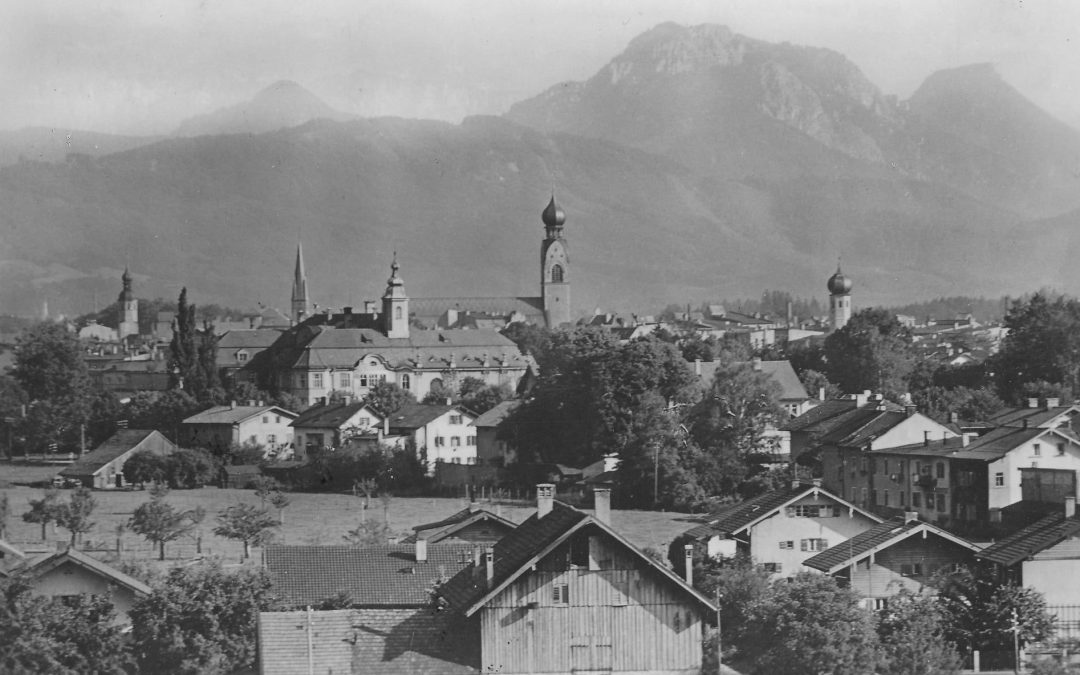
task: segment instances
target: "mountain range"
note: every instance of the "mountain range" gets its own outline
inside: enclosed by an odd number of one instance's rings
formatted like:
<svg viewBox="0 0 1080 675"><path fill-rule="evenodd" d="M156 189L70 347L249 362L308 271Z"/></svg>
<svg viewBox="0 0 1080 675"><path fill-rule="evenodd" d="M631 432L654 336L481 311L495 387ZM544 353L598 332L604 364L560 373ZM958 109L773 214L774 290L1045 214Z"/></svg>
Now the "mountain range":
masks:
<svg viewBox="0 0 1080 675"><path fill-rule="evenodd" d="M902 302L945 294L1017 294L1048 285L1067 291L1080 288L1080 274L1072 270L1080 216L1080 134L1027 101L985 63L933 73L906 102L882 93L850 60L831 50L753 40L719 26L661 25L640 36L588 81L558 84L511 107L503 117L469 117L460 124L392 118L359 119L333 109L296 83L279 82L246 103L184 122L170 138L109 137L76 151L25 152L17 132L0 137L0 255L0 307L9 312L33 312L47 296L51 308L74 313L113 299L122 267L131 266L139 295L172 297L186 284L196 302L287 305L295 244L303 240L312 298L322 306L358 305L382 292L393 250L412 296L537 294L540 215L553 187L566 213L575 309L656 309L670 302L693 302L778 289L820 297L839 256L855 283L856 305Z"/></svg>

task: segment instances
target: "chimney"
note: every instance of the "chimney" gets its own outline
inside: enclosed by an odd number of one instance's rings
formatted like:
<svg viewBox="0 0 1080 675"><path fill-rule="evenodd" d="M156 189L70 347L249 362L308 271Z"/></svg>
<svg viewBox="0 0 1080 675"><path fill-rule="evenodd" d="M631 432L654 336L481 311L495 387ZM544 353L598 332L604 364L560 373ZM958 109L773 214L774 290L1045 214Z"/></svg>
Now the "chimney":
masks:
<svg viewBox="0 0 1080 675"><path fill-rule="evenodd" d="M914 415L917 411L917 406L913 404L908 404L904 406L905 412L906 417L910 417Z"/></svg>
<svg viewBox="0 0 1080 675"><path fill-rule="evenodd" d="M930 444L930 437L932 432L928 430L924 430L924 441L923 443L924 447L928 447Z"/></svg>
<svg viewBox="0 0 1080 675"><path fill-rule="evenodd" d="M453 406L452 398L450 397L446 397L445 401L445 405L449 406Z"/></svg>
<svg viewBox="0 0 1080 675"><path fill-rule="evenodd" d="M353 309L351 306L347 306L343 308L343 314L347 315L351 315L353 313Z"/></svg>
<svg viewBox="0 0 1080 675"><path fill-rule="evenodd" d="M611 492L610 488L602 487L597 487L593 489L594 503L594 516L596 520L602 523L610 525L610 504Z"/></svg>
<svg viewBox="0 0 1080 675"><path fill-rule="evenodd" d="M376 305L375 301L369 300L364 300L364 314L376 314Z"/></svg>
<svg viewBox="0 0 1080 675"><path fill-rule="evenodd" d="M869 399L871 391L866 390L860 394L856 394L855 397L856 407L861 408L866 405Z"/></svg>
<svg viewBox="0 0 1080 675"><path fill-rule="evenodd" d="M230 401L230 409L235 409L237 406L237 404L235 400L231 400L233 401Z"/></svg>
<svg viewBox="0 0 1080 675"><path fill-rule="evenodd" d="M685 580L688 585L693 586L693 559L694 545L689 543L684 545L684 554Z"/></svg>
<svg viewBox="0 0 1080 675"><path fill-rule="evenodd" d="M914 511L904 511L904 523L906 524L920 520L919 519L919 514Z"/></svg>
<svg viewBox="0 0 1080 675"><path fill-rule="evenodd" d="M555 489L555 485L550 483L542 483L537 485L537 518L541 519L550 513L553 508Z"/></svg>
<svg viewBox="0 0 1080 675"><path fill-rule="evenodd" d="M487 587L490 588L493 584L495 572L494 567L494 547L488 546L484 554L486 570L486 577Z"/></svg>
<svg viewBox="0 0 1080 675"><path fill-rule="evenodd" d="M1028 408L1039 408L1039 398L1028 398Z"/></svg>
<svg viewBox="0 0 1080 675"><path fill-rule="evenodd" d="M800 481L796 479L791 482L791 489L795 490L800 489L802 485Z"/></svg>
<svg viewBox="0 0 1080 675"><path fill-rule="evenodd" d="M967 447L971 440L973 434L969 433L963 433L961 436L961 443L962 447Z"/></svg>
<svg viewBox="0 0 1080 675"><path fill-rule="evenodd" d="M420 563L427 562L427 540L417 537L415 544L415 562Z"/></svg>
<svg viewBox="0 0 1080 675"><path fill-rule="evenodd" d="M818 398L821 402L826 400L826 388L822 386L823 387L819 387L818 394Z"/></svg>
<svg viewBox="0 0 1080 675"><path fill-rule="evenodd" d="M702 374L701 367L702 362L700 358L696 358L694 362L695 366L695 375L700 378Z"/></svg>
<svg viewBox="0 0 1080 675"><path fill-rule="evenodd" d="M754 371L762 371L762 361L760 357L754 357L752 361L752 367Z"/></svg>
<svg viewBox="0 0 1080 675"><path fill-rule="evenodd" d="M958 424L959 422L959 416L957 412L950 412L949 417L950 423L954 424Z"/></svg>
<svg viewBox="0 0 1080 675"><path fill-rule="evenodd" d="M1029 425L1029 420L1025 417L1022 421L1022 428L1024 429L1028 429Z"/></svg>
<svg viewBox="0 0 1080 675"><path fill-rule="evenodd" d="M482 554L481 550L478 546L473 548L473 562L472 560L473 574L474 578L479 578L482 560Z"/></svg>
<svg viewBox="0 0 1080 675"><path fill-rule="evenodd" d="M822 486L822 479L820 478L813 478L811 482L814 488L821 488Z"/></svg>
<svg viewBox="0 0 1080 675"><path fill-rule="evenodd" d="M1047 410L1051 410L1055 408L1059 407L1059 398L1045 398L1045 407Z"/></svg>
<svg viewBox="0 0 1080 675"><path fill-rule="evenodd" d="M474 501L476 495L471 495L469 504L468 509L470 513L476 513L479 509L479 504Z"/></svg>
<svg viewBox="0 0 1080 675"><path fill-rule="evenodd" d="M1064 503L1065 511L1065 518L1070 519L1074 518L1076 514L1076 496L1067 496Z"/></svg>

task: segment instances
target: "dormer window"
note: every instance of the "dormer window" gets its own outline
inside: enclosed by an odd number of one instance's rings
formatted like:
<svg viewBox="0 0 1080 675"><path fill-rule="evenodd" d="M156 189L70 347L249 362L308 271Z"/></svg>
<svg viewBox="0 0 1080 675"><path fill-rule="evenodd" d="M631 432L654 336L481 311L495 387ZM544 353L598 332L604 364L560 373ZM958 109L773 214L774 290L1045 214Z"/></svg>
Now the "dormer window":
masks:
<svg viewBox="0 0 1080 675"><path fill-rule="evenodd" d="M241 363L247 362L249 356L248 352L244 351L240 351L236 353L236 360Z"/></svg>

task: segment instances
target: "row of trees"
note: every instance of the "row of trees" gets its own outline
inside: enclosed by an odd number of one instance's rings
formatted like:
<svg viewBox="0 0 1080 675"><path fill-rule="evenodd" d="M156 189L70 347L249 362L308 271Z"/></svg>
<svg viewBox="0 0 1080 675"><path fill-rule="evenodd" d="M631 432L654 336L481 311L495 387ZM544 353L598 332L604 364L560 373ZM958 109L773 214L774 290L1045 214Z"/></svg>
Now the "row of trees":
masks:
<svg viewBox="0 0 1080 675"><path fill-rule="evenodd" d="M806 573L770 582L770 574L742 556L725 559L696 558L694 574L695 587L708 597L719 597L725 661L737 663L748 673L796 674L809 672L860 675L873 672L882 675L933 675L959 672L963 655L977 649L984 654L1012 652L1014 619L1020 645L1049 638L1054 624L1041 595L1029 589L999 584L987 569L964 570L935 580L939 594L918 594L902 589L880 611L867 612L859 596L830 576ZM683 563L681 542L673 543L670 558L678 569ZM715 664L706 667L705 672L714 672ZM715 645L708 652L715 657Z"/></svg>

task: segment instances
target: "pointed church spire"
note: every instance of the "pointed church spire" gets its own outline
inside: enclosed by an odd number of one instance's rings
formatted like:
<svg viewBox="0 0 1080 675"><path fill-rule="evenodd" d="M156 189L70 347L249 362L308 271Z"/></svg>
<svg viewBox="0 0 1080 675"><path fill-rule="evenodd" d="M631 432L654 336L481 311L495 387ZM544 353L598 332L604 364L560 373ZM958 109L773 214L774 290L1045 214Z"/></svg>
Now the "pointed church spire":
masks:
<svg viewBox="0 0 1080 675"><path fill-rule="evenodd" d="M294 275L291 304L293 323L299 323L309 316L309 300L306 276L303 259L302 244L298 243Z"/></svg>

